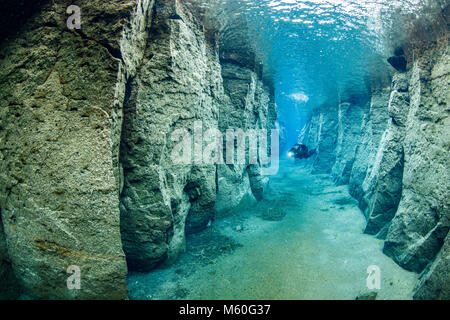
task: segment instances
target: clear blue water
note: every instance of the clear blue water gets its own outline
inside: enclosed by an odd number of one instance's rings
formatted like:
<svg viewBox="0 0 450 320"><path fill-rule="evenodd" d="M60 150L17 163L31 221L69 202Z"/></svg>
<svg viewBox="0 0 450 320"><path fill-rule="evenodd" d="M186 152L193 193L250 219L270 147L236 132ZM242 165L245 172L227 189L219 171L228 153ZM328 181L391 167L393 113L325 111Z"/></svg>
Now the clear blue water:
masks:
<svg viewBox="0 0 450 320"><path fill-rule="evenodd" d="M447 1L431 0L301 0L219 0L217 8L213 7L224 21L244 19L250 29L248 38L253 42L253 46L264 63L264 77L274 79L280 120L288 128L290 143L296 143L298 131L307 119L311 109L323 103L334 101L344 101L357 98L368 94L374 84L370 79L380 79L376 86L390 85L388 75L393 69L387 64L386 59L391 56L395 48L402 43L407 32L417 23L427 24L427 20L435 19L435 13L445 6Z"/></svg>

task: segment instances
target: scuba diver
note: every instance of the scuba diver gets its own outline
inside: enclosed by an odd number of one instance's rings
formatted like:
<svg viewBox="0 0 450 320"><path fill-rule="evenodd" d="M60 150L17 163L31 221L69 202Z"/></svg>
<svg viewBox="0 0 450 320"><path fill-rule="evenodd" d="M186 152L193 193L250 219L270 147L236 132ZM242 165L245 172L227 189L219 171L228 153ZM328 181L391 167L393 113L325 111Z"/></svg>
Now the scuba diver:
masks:
<svg viewBox="0 0 450 320"><path fill-rule="evenodd" d="M311 150L309 151L307 146L303 144L299 143L297 143L292 147L288 153L288 155L290 158L299 159L307 159L314 155L316 153L316 149Z"/></svg>

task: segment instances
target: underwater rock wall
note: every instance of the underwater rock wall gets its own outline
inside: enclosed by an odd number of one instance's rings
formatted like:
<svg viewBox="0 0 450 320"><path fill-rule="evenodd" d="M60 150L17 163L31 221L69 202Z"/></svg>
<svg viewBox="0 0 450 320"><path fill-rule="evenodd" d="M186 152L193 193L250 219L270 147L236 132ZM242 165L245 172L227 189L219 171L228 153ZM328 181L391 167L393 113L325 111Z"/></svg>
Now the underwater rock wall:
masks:
<svg viewBox="0 0 450 320"><path fill-rule="evenodd" d="M304 127L299 137L299 142L307 145L310 150L316 149L316 154L306 161L311 165L313 173L330 173L336 161L336 145L338 138L338 111L333 103L329 103L322 105L313 111L310 121Z"/></svg>
<svg viewBox="0 0 450 320"><path fill-rule="evenodd" d="M252 129L258 135L261 128L269 131L275 127L276 115L276 107L273 93L260 79L250 66L245 66L229 59L222 62L222 73L226 98L219 106L219 127L222 133L229 129L239 129L248 134ZM252 199L261 200L269 178L260 175L261 164L248 164L248 148L246 148L246 162L242 164L218 164L217 182L218 190L215 208L218 214L226 213L239 205L242 200ZM226 149L223 154L226 160Z"/></svg>
<svg viewBox="0 0 450 320"><path fill-rule="evenodd" d="M194 127L197 120L200 133L200 147L204 147L203 134L209 130L218 128L218 104L223 90L216 46L207 42L202 29L190 12L177 1L156 1L153 11L154 17L149 30L148 40L143 60L135 76L128 80L124 109L124 119L121 150L121 164L123 168L124 182L120 200L122 238L129 268L142 271L147 271L164 262L173 261L184 247L184 235L186 220L189 214L186 229L190 231L205 227L213 216L216 193L216 164L205 164L202 159L203 153L187 159L186 163L174 163L172 159L172 149L186 137L176 135L172 140L173 133L177 130L184 130L188 133L194 133ZM192 141L188 136L189 150Z"/></svg>
<svg viewBox="0 0 450 320"><path fill-rule="evenodd" d="M385 244L384 252L390 256L403 267L409 270L420 272L433 260L441 248L450 228L450 172L449 168L450 150L449 143L450 139L449 96L448 85L450 81L450 59L448 38L437 45L427 50L415 60L410 71L409 91L410 95L410 104L408 116L406 121L405 136L403 144L405 163L403 173L403 191L398 210L389 228Z"/></svg>
<svg viewBox="0 0 450 320"><path fill-rule="evenodd" d="M261 129L268 130L268 146L270 150L270 130L274 129L277 116L273 85L267 79L263 79L263 64L256 54L253 39L249 39L248 28L248 21L241 14L217 14L220 10L211 17L219 30L219 51L225 97L219 105L219 129L225 135L227 130L242 130L244 134L251 134L252 132L258 136ZM217 197L215 207L216 214L225 215L234 209L253 201L262 199L263 194L268 182L268 178L261 176L261 163L249 164L249 150L246 146L246 160L242 163L238 163L236 151L233 164L227 164L226 143L223 152L224 163L217 166ZM234 145L237 146L237 138Z"/></svg>
<svg viewBox="0 0 450 320"><path fill-rule="evenodd" d="M357 136L358 131L354 125L349 126L345 124L351 121L352 115L347 115L348 119L343 120L342 108L348 105L341 105L337 109L339 113L339 121L337 127L333 121L327 127L337 132L337 146L327 145L336 151L336 161L332 172L338 184L346 182L346 170L342 170L342 159L354 159L349 180L349 191L358 201L361 209L367 219L365 232L386 240L383 251L405 269L421 273L421 280L416 287L415 299L448 299L450 279L448 271L450 214L449 205L450 194L449 159L450 124L448 103L449 99L448 87L450 58L448 41L444 39L425 50L411 62L411 67L408 72L395 74L393 78L391 92L379 91L373 93L369 109L363 114L359 140ZM300 141L312 147L320 145L323 122L321 111L315 111L299 137ZM313 168L319 162L316 158L311 164ZM357 143L356 156L354 147L347 145ZM353 119L357 124L361 113Z"/></svg>
<svg viewBox="0 0 450 320"><path fill-rule="evenodd" d="M218 208L231 209L238 204L231 201L237 189L237 199L247 194L260 200L268 180L260 175L260 165L230 166L208 163L194 150L194 159L185 163L174 163L171 152L195 132L195 125L200 126L200 154L210 142L210 130L229 129L273 129L276 117L273 91L264 84L254 64L242 64L231 55L221 62L216 30L206 27L195 7L188 8L183 1L172 0L108 1L78 1L82 11L82 28L71 31L66 26L68 1L41 1L20 28L3 38L0 44L0 217L0 292L16 298L20 293L18 282L26 295L36 298L79 299L125 299L127 269L148 270L160 264L173 262L184 247L185 232L195 232L207 226ZM68 266L79 267L82 281L80 290L67 290Z"/></svg>
<svg viewBox="0 0 450 320"><path fill-rule="evenodd" d="M403 138L404 140L406 119L409 109L409 104L408 81L406 74L399 73L394 76L392 83L392 90L387 110L390 117L387 128L383 134L374 161L372 170L368 171L362 186L364 193L362 210L367 219L367 224L365 230L366 233L376 235L380 238L385 238L389 224L396 213L402 192L403 169L404 165Z"/></svg>
<svg viewBox="0 0 450 320"><path fill-rule="evenodd" d="M360 105L353 103L346 102L340 104L338 110L338 133L336 151L336 159L331 172L335 182L339 185L345 185L349 183L356 154L356 148L358 147L361 137L361 125L362 119L366 110L366 105Z"/></svg>
<svg viewBox="0 0 450 320"><path fill-rule="evenodd" d="M277 115L272 92L263 83L254 70L254 66L235 59L235 55L227 56L227 60L219 60L219 52L226 53L218 44L216 31L204 25L195 13L177 1L156 1L152 11L154 17L148 32L149 38L142 63L138 66L136 74L129 79L126 87L121 152L121 166L123 170L123 188L121 192L121 224L122 238L129 268L143 271L149 270L161 264L173 262L184 248L185 233L194 233L203 229L214 219L215 213L233 209L247 193L260 200L267 180L260 176L259 165L220 165L220 151L216 152L216 163L206 163L208 146L220 133L224 138L226 129L272 129ZM173 164L172 151L181 140L171 138L178 130L185 130L193 136L193 154L188 164ZM251 55L241 48L240 54ZM200 155L196 150L200 143Z"/></svg>
<svg viewBox="0 0 450 320"><path fill-rule="evenodd" d="M387 108L389 100L389 92L381 91L372 92L369 109L364 115L361 126L361 135L360 142L356 150L356 154L349 181L349 191L352 196L358 200L360 207L364 213L368 205L365 197L367 194L367 183L363 183L370 175L373 168L374 162L382 135L388 124L388 117Z"/></svg>
<svg viewBox="0 0 450 320"><path fill-rule="evenodd" d="M415 295L416 299L449 299L450 276L449 271L449 239L448 232L450 228L450 173L448 160L450 156L450 114L448 85L450 81L450 58L448 37L436 45L425 51L414 63L410 72L410 109L406 123L406 133L403 146L405 157L402 197L396 214L388 231L384 252L406 269L423 273Z"/></svg>
<svg viewBox="0 0 450 320"><path fill-rule="evenodd" d="M17 32L2 40L0 47L0 159L0 203L9 259L25 293L42 298L123 298L127 297L126 282L127 268L120 238L118 199L119 184L117 163L120 126L119 106L115 95L120 56L119 43L123 26L136 7L135 1L80 1L86 23L81 31L71 31L66 27L68 1L45 1ZM68 275L66 271L71 264L80 267L83 277L83 290L68 290L66 284Z"/></svg>

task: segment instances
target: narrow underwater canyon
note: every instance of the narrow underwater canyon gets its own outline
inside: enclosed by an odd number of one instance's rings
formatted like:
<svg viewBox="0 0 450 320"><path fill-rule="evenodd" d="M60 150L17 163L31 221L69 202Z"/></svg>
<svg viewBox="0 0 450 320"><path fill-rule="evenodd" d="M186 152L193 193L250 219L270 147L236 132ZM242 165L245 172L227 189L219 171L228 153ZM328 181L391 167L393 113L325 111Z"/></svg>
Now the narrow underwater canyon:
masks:
<svg viewBox="0 0 450 320"><path fill-rule="evenodd" d="M32 1L5 1L0 22L0 299L354 299L365 289L368 266L380 267L383 285L376 291L378 299L449 299L450 158L449 81L449 1L420 1L408 7L404 2L371 4L333 1L126 0ZM305 159L293 159L289 151L293 144L304 144L311 151ZM82 284L75 290L68 287L69 268L79 270ZM79 7L81 25L70 25L68 20Z"/></svg>

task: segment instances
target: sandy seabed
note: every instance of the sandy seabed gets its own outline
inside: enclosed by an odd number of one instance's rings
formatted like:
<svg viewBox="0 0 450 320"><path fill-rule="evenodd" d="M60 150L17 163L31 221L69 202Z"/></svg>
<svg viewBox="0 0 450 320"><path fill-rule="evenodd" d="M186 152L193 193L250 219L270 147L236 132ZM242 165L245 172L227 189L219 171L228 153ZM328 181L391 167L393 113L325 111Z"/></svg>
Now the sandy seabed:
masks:
<svg viewBox="0 0 450 320"><path fill-rule="evenodd" d="M250 204L227 217L216 220L208 229L187 238L186 250L174 265L147 273L130 273L128 281L130 299L190 299L195 300L244 299L354 299L361 293L367 291L367 268L374 265L379 267L381 274L381 288L376 299L412 299L412 291L419 275L403 269L382 253L383 241L362 233L366 220L347 191L348 186L336 186L328 175L312 175L304 168L289 161L282 161L279 174L271 178L266 200L258 204Z"/></svg>

